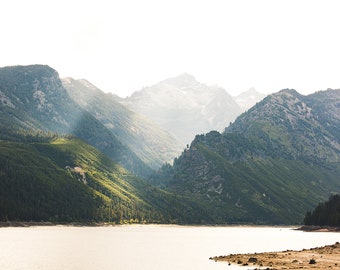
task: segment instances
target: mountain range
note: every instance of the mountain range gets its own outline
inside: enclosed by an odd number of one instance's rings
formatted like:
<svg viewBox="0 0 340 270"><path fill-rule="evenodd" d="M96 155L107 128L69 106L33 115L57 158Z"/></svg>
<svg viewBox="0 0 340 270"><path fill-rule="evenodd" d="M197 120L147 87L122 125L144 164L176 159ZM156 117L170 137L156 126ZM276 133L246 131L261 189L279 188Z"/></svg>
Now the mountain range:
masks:
<svg viewBox="0 0 340 270"><path fill-rule="evenodd" d="M112 94L105 94L86 80L60 79L57 72L48 66L35 65L0 68L0 220L49 220L57 222L141 222L223 224L227 223L290 224L301 223L306 212L340 189L340 90L327 90L304 96L294 90L286 89L268 96L238 116L235 111L244 111L223 89L198 83L192 76L186 74L163 81L155 86L144 89L123 100ZM155 117L164 116L164 123L170 123L176 109L178 114L172 124L160 129L155 119L149 119L135 108L147 106L147 99L151 108L164 108ZM234 108L234 120L229 119L230 108ZM209 131L209 125L215 126Z"/></svg>

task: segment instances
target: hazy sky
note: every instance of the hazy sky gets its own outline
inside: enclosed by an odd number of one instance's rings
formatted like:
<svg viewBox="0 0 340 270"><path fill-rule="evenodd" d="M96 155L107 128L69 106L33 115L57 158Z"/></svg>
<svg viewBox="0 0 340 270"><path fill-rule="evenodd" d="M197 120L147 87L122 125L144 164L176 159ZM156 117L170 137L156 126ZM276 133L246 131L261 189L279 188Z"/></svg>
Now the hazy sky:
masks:
<svg viewBox="0 0 340 270"><path fill-rule="evenodd" d="M339 19L340 1L286 0L219 0L131 0L108 1L102 0L89 1L85 0L2 0L0 15L0 66L36 64L46 64L57 70L61 77L85 78L106 92L112 92L124 97L141 88L185 72L193 75L202 83L218 85L225 88L230 94L236 94L254 87L259 91L265 93L275 92L284 88L293 88L304 94L329 88L340 88L340 23Z"/></svg>

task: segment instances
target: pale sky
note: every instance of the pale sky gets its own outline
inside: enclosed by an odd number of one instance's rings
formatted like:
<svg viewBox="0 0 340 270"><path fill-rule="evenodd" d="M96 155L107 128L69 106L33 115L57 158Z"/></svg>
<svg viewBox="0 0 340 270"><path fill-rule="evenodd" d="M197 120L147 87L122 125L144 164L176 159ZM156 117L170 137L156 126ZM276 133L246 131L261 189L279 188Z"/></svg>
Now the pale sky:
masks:
<svg viewBox="0 0 340 270"><path fill-rule="evenodd" d="M185 72L195 76L198 81L209 85L216 84L226 89L230 94L235 95L252 87L263 93L276 92L285 88L294 88L303 95L328 88L340 88L340 1L286 0L164 0L94 0L2 0L0 12L0 66L38 64L46 64L57 70L61 77L72 77L76 79L87 79L105 92L112 92L123 97L127 96L143 87L152 85L164 79L179 75Z"/></svg>

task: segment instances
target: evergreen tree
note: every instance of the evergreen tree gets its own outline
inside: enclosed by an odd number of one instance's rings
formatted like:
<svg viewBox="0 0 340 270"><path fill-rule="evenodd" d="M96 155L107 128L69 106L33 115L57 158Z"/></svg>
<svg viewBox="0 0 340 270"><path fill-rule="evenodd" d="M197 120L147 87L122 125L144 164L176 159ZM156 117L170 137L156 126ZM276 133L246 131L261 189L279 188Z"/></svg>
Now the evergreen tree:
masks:
<svg viewBox="0 0 340 270"><path fill-rule="evenodd" d="M320 203L319 204L313 211L309 212L307 212L305 217L304 220L304 224L307 225L329 226L333 226L337 227L340 226L340 195L336 194L331 196L330 197L328 201Z"/></svg>

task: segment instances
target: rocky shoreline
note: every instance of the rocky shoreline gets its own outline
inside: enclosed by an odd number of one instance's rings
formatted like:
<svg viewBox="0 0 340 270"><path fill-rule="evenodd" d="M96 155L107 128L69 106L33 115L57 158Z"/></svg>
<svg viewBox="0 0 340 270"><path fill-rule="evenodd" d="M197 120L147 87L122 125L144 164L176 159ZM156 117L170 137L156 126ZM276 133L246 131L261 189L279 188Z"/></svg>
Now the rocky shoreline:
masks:
<svg viewBox="0 0 340 270"><path fill-rule="evenodd" d="M251 269L275 269L279 270L284 269L312 269L316 270L323 269L340 269L340 243L338 242L334 244L325 246L297 251L290 250L279 252L270 252L247 254L232 254L225 256L210 257L211 260L218 261L228 262L229 265L234 264L242 266L251 266Z"/></svg>

